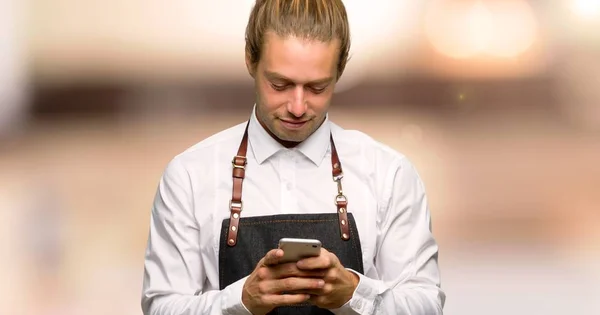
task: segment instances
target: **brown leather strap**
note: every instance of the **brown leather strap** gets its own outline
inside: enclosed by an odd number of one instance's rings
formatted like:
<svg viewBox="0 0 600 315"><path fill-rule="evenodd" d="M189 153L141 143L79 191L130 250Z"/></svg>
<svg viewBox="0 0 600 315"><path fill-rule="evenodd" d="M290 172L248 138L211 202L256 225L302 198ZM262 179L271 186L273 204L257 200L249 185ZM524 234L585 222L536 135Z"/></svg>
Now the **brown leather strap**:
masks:
<svg viewBox="0 0 600 315"><path fill-rule="evenodd" d="M334 143L332 134L330 134L331 157L332 169L332 175L334 178L334 180L336 180L335 178L339 176L343 176L342 168L336 148Z"/></svg>
<svg viewBox="0 0 600 315"><path fill-rule="evenodd" d="M249 122L248 122L236 156L232 159L232 171L233 181L232 198L230 202L230 221L227 242L228 247L237 245L237 237L239 229L239 221L243 207L242 196L242 186L245 175L245 168L247 164L246 156L248 141L248 132ZM333 140L333 136L330 134L332 173L333 179L337 184L338 194L335 198L335 202L338 214L340 230L340 237L344 240L350 240L350 230L347 215L347 199L343 193L341 181L343 174L341 163Z"/></svg>
<svg viewBox="0 0 600 315"><path fill-rule="evenodd" d="M248 130L249 122L247 125L236 156L233 157L232 162L232 173L233 181L232 198L230 202L230 222L228 231L227 244L230 246L235 246L237 242L237 236L239 228L239 219L243 209L242 194L243 180L245 176L245 168L247 164L246 153L247 153L248 137Z"/></svg>
<svg viewBox="0 0 600 315"><path fill-rule="evenodd" d="M343 192L341 181L343 177L343 173L341 163L339 159L333 138L332 134L330 134L331 151L332 173L333 179L337 184L338 194L335 198L335 203L337 208L340 230L340 235L342 239L346 241L350 239L350 233L349 224L347 216L347 206L348 202L346 197Z"/></svg>

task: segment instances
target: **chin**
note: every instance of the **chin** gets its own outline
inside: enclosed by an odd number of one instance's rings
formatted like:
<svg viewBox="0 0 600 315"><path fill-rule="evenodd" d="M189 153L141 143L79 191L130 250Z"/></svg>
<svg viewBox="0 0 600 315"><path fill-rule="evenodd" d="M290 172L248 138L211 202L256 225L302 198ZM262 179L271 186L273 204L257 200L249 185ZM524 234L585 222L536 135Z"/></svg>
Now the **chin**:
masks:
<svg viewBox="0 0 600 315"><path fill-rule="evenodd" d="M289 142L301 142L305 140L307 138L304 132L300 133L292 133L279 131L276 135L277 138L282 141Z"/></svg>
<svg viewBox="0 0 600 315"><path fill-rule="evenodd" d="M281 134L277 137L282 141L291 142L301 142L305 140L307 138L305 137L297 136L286 134Z"/></svg>

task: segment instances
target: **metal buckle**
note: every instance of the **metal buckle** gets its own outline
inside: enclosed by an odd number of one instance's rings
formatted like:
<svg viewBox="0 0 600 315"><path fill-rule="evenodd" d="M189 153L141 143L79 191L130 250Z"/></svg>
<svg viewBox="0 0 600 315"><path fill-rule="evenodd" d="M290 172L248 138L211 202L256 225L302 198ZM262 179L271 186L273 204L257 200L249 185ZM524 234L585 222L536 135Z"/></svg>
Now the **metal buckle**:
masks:
<svg viewBox="0 0 600 315"><path fill-rule="evenodd" d="M342 182L338 180L337 182L336 180L337 184L338 196L343 195L343 191L341 183Z"/></svg>
<svg viewBox="0 0 600 315"><path fill-rule="evenodd" d="M348 200L346 196L342 194L340 194L335 197L334 204L338 205L339 202L346 202L346 204Z"/></svg>
<svg viewBox="0 0 600 315"><path fill-rule="evenodd" d="M229 206L231 210L234 206L240 209L241 212L243 208L243 203L242 201L238 202L236 202L232 200L230 200Z"/></svg>
<svg viewBox="0 0 600 315"><path fill-rule="evenodd" d="M247 166L247 161L246 157L242 156L235 155L237 156L234 156L231 162L234 168L245 169L246 164ZM236 158L240 158L243 159L244 163L244 164L240 166L235 163Z"/></svg>

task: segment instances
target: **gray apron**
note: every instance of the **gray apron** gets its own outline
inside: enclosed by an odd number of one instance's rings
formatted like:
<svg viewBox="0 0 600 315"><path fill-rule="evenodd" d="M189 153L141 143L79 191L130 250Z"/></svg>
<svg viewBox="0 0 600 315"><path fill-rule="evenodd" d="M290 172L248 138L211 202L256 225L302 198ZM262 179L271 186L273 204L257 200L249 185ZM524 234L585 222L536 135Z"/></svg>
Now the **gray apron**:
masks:
<svg viewBox="0 0 600 315"><path fill-rule="evenodd" d="M331 156L333 180L337 183L338 194L335 198L336 212L323 213L317 214L296 214L276 215L241 218L241 214L243 206L242 197L242 185L245 174L247 145L248 141L248 124L237 153L232 162L233 170L233 184L232 199L230 203L230 218L223 220L220 237L219 260L219 282L221 290L253 272L257 264L267 252L277 247L279 239L286 237L319 239L322 243L324 248L333 253L338 257L343 266L364 274L360 240L353 214L347 212L347 200L342 191L341 180L343 176L341 164L331 135ZM306 303L275 308L270 314L292 315L309 314L332 314L332 312Z"/></svg>

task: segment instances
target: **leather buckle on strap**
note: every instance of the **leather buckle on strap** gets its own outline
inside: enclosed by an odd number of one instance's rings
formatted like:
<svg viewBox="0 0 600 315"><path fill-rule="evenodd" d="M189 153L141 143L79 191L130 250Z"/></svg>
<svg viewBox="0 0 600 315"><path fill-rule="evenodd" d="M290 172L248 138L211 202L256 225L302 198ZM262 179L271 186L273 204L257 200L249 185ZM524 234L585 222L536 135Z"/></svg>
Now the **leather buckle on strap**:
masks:
<svg viewBox="0 0 600 315"><path fill-rule="evenodd" d="M229 206L231 210L232 209L236 208L239 209L241 212L243 208L243 202L241 201L236 201L230 200Z"/></svg>
<svg viewBox="0 0 600 315"><path fill-rule="evenodd" d="M241 156L237 155L233 157L232 162L231 162L234 168L244 169L245 171L245 167L247 164L247 160L245 156ZM243 164L239 165L236 163L237 159L241 159L243 162Z"/></svg>

